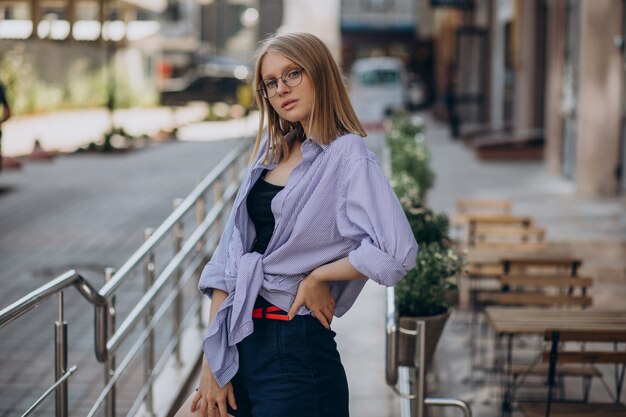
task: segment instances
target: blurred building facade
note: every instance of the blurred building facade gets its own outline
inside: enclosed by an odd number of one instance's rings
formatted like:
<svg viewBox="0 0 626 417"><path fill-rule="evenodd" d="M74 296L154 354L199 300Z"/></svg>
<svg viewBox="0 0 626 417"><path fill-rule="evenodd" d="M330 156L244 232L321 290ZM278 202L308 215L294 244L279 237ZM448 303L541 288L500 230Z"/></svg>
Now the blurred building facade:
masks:
<svg viewBox="0 0 626 417"><path fill-rule="evenodd" d="M579 194L587 196L613 196L626 193L626 179L624 173L626 158L625 100L626 96L624 42L626 14L623 0L476 0L440 2L458 7L434 7L433 12L438 97L444 96L449 77L453 76L462 122L483 123L493 126L510 123L514 132L542 129L545 142L544 157L547 170L573 180Z"/></svg>
<svg viewBox="0 0 626 417"><path fill-rule="evenodd" d="M59 90L68 90L79 74L94 74L114 68L115 76L108 78L118 84L118 96L133 91L135 96L154 97L165 88L179 88L193 81L194 73L199 64L216 55L245 63L250 61L259 39L267 34L276 32L283 22L283 0L152 0L0 0L0 61L7 55L17 56L20 62L26 62L32 76L46 85L61 86ZM21 94L15 93L16 100L24 100ZM20 76L16 70L15 79Z"/></svg>
<svg viewBox="0 0 626 417"><path fill-rule="evenodd" d="M56 0L13 0L0 2L0 60L6 64L2 69L17 108L26 112L52 110L59 106L131 105L153 104L155 97L155 81L158 76L156 63L161 49L158 41L163 25L161 17L168 4L166 0ZM23 102L36 102L45 103L27 106ZM54 92L65 97L54 98Z"/></svg>

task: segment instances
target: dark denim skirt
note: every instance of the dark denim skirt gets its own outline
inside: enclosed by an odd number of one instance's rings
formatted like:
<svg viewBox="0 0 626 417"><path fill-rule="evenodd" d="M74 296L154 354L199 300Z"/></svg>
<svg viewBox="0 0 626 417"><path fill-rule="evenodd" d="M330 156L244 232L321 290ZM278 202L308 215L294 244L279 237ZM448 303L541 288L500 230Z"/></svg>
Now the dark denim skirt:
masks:
<svg viewBox="0 0 626 417"><path fill-rule="evenodd" d="M312 316L296 316L292 321L281 321L265 319L254 319L254 332L237 345L239 354L239 369L232 382L238 410L228 409L229 413L237 417L348 417L348 387L345 373L335 342L335 332L327 329ZM259 297L255 307L264 307L272 304Z"/></svg>

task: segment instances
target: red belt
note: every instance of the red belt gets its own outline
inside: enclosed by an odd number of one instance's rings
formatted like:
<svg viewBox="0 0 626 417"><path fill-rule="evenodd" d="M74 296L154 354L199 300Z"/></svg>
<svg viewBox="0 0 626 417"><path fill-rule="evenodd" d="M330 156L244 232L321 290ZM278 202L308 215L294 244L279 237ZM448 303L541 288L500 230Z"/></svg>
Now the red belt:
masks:
<svg viewBox="0 0 626 417"><path fill-rule="evenodd" d="M288 321L289 319L287 313L283 311L279 308L275 306L268 306L270 307L257 308L253 309L252 318L261 318L275 320ZM276 312L280 312L283 314L272 314Z"/></svg>

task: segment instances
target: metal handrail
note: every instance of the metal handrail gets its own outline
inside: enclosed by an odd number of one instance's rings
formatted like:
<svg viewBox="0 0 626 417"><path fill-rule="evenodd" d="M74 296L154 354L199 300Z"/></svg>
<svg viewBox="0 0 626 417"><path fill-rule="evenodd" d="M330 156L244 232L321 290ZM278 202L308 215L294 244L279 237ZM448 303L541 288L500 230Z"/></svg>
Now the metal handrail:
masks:
<svg viewBox="0 0 626 417"><path fill-rule="evenodd" d="M106 297L111 296L133 270L137 268L142 260L150 253L150 249L164 239L181 217L182 217L193 207L195 203L218 178L222 175L225 170L245 152L250 146L250 142L242 141L243 142L227 154L224 158L194 189L168 217L164 221L127 261L123 264L113 276L110 281L103 286L100 290L100 294Z"/></svg>
<svg viewBox="0 0 626 417"><path fill-rule="evenodd" d="M52 280L48 283L31 292L0 311L0 330L4 327L37 306L44 300L53 296L66 288L73 286L91 303L96 306L106 306L107 301L86 279L73 270L71 270Z"/></svg>
<svg viewBox="0 0 626 417"><path fill-rule="evenodd" d="M29 408L21 417L26 417L34 412L39 405L56 389L68 379L78 368L76 365L74 365L64 373L64 375L59 379L44 392Z"/></svg>
<svg viewBox="0 0 626 417"><path fill-rule="evenodd" d="M467 403L461 400L453 398L433 398L425 396L426 374L426 365L425 350L426 342L425 321L417 321L417 330L404 329L399 326L398 315L395 304L395 288L387 288L386 297L386 378L387 383L398 396L404 401L410 401L410 407L402 408L409 410L411 417L424 417L424 406L456 407L460 409L466 417L472 417L471 409ZM410 395L402 392L396 387L398 380L398 341L399 333L415 336L416 349L415 368L417 372L417 383L413 385L413 391Z"/></svg>
<svg viewBox="0 0 626 417"><path fill-rule="evenodd" d="M201 318L200 310L202 306L200 295L189 310L190 314L182 318L182 291L190 279L201 270L201 266L206 263L207 255L216 246L222 231L221 216L235 198L242 173L241 164L243 157L252 145L251 141L244 140L226 155L221 161L193 190L184 200L177 200L173 211L155 231L146 232L146 240L117 271L107 267L105 285L98 291L83 277L72 269L23 297L0 311L0 329L27 313L42 302L55 294L59 294L59 318L56 322L55 342L56 360L54 384L28 410L26 415L34 410L53 391L57 392L56 415L60 417L67 416L67 380L77 367L67 368L67 324L63 319L63 290L73 285L94 306L95 354L97 361L105 363L105 386L92 408L91 415L106 401L106 416L115 416L115 383L142 346L146 345L146 362L147 370L138 400L146 399L148 410L152 409L152 384L173 352L178 355L183 327L194 316ZM123 283L130 280L138 268L145 264L146 281L145 294L116 330L115 325L115 293ZM170 344L155 366L153 347L153 332L167 311L174 308L175 342ZM156 280L153 279L155 247L172 231L174 236L174 254ZM135 340L122 362L116 368L115 352L143 317L145 321L145 328ZM182 219L195 205L197 225L183 245ZM156 313L153 312L155 300L167 283L173 281L174 285ZM205 214L205 197L212 187L217 197L210 211ZM231 172L229 184L224 191L220 179L230 167ZM213 226L214 232L208 241L205 236ZM186 271L182 274L181 269L186 261L190 261Z"/></svg>
<svg viewBox="0 0 626 417"><path fill-rule="evenodd" d="M170 261L165 267L163 271L151 287L138 302L120 326L110 338L106 345L106 352L115 351L119 346L131 332L136 324L142 319L143 313L148 306L156 297L164 287L169 280L195 248L197 244L204 235L210 228L218 217L226 204L222 201L213 207L217 210L212 210L202 224L197 227L193 233L188 239L183 247ZM232 186L225 195L228 199L233 197L236 193L238 187Z"/></svg>
<svg viewBox="0 0 626 417"><path fill-rule="evenodd" d="M206 192L232 163L236 161L250 146L249 142L244 141L231 151L217 165L193 190L167 218L154 230L150 236L131 256L118 270L108 282L101 287L100 294L108 299L122 283L129 278L134 270L138 268L156 245L161 242L180 220ZM102 317L107 314L105 309L96 309L96 356L101 363L108 360L110 349L107 336L104 328L97 324L104 325ZM132 329L125 325L121 333L117 333L116 339L123 339ZM229 187L226 198L232 198L236 191ZM116 342L115 346L120 345ZM214 219L218 218L217 214Z"/></svg>

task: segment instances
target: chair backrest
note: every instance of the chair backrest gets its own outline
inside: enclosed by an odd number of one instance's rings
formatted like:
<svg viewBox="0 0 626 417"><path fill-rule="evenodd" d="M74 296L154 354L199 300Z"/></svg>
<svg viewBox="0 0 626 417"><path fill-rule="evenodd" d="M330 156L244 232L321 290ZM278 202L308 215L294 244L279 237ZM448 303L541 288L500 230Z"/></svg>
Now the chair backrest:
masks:
<svg viewBox="0 0 626 417"><path fill-rule="evenodd" d="M616 402L621 397L621 393L624 371L626 367L626 350L617 350L618 344L626 342L626 331L622 329L605 329L591 328L587 330L573 330L551 329L545 331L544 339L550 342L550 352L544 352L543 361L549 361L548 384L548 396L546 404L546 417L550 415L557 364L570 363L597 364L612 364L621 365L621 369L618 373L622 375L621 381L616 380ZM564 342L581 342L585 348L572 351L560 350ZM586 350L586 343L603 343L614 350Z"/></svg>
<svg viewBox="0 0 626 417"><path fill-rule="evenodd" d="M496 300L498 304L521 306L533 306L546 307L550 306L573 307L589 307L592 303L592 297L587 293L593 284L593 280L588 277L561 275L502 275L499 280L505 290L498 294Z"/></svg>
<svg viewBox="0 0 626 417"><path fill-rule="evenodd" d="M580 268L584 262L581 259L568 257L545 257L541 258L505 258L501 260L503 272L509 275L539 275L543 276L550 275L561 275L577 276Z"/></svg>
<svg viewBox="0 0 626 417"><path fill-rule="evenodd" d="M501 249L507 249L505 243L515 243L513 244L526 243L532 241L538 242L543 240L545 233L542 229L532 227L533 222L531 217L525 216L515 216L508 214L487 214L483 213L481 214L469 214L465 215L467 225L466 244L471 247L477 246L479 242L483 245L491 243L499 244Z"/></svg>
<svg viewBox="0 0 626 417"><path fill-rule="evenodd" d="M510 214L512 210L512 203L510 200L498 199L460 199L456 201L456 208L459 213L493 213Z"/></svg>
<svg viewBox="0 0 626 417"><path fill-rule="evenodd" d="M613 347L618 343L626 343L626 332L622 330L610 330L590 329L588 330L547 330L544 335L545 340L551 342L551 347L550 352L544 352L544 360L552 362L554 360L555 364L574 363L619 364L626 364L626 351L607 350L563 350L562 344L566 342L597 343L605 344L609 347Z"/></svg>

